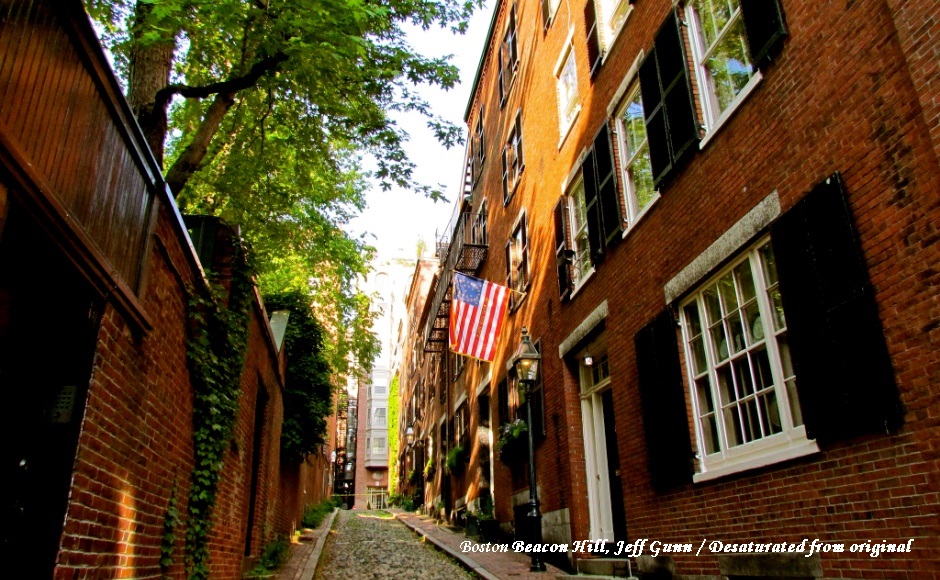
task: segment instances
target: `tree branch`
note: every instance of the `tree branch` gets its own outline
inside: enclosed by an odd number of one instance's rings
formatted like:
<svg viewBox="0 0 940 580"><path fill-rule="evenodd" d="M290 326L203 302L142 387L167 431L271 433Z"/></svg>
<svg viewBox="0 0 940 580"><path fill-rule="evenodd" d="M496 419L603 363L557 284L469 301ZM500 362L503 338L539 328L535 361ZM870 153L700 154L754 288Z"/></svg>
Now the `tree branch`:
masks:
<svg viewBox="0 0 940 580"><path fill-rule="evenodd" d="M255 63L248 72L244 75L201 86L192 86L181 84L172 84L165 87L156 93L155 101L157 104L169 102L175 94L188 98L195 98L202 99L219 93L234 93L254 86L262 76L278 69L281 63L285 62L288 57L284 52L278 52Z"/></svg>

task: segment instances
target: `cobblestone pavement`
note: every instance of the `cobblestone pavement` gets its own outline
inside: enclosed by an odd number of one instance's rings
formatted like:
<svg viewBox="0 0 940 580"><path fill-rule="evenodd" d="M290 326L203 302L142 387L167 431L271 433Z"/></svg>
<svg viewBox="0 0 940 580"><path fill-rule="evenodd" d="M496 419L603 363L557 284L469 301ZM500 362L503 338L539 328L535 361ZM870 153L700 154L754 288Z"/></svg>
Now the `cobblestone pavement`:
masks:
<svg viewBox="0 0 940 580"><path fill-rule="evenodd" d="M408 578L431 580L457 580L476 578L458 564L432 546L425 543L408 528L386 511L351 511L341 510L338 515L328 538L314 578L325 580Z"/></svg>

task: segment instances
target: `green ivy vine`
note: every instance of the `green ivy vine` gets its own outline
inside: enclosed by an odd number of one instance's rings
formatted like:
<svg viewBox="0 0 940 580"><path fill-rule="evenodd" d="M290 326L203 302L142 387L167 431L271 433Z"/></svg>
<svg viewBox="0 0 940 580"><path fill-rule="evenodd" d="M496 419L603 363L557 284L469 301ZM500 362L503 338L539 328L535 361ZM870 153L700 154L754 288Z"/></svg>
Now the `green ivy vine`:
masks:
<svg viewBox="0 0 940 580"><path fill-rule="evenodd" d="M179 522L179 512L177 496L177 486L175 480L164 516L164 526L161 544L161 554L160 565L162 573L166 576L173 563L173 559L176 541L176 528Z"/></svg>
<svg viewBox="0 0 940 580"><path fill-rule="evenodd" d="M208 543L220 476L237 415L248 334L248 323L252 305L254 283L245 248L236 240L231 265L231 274L227 291L217 279L211 280L209 292L195 290L191 292L188 307L190 324L187 355L194 391L194 464L187 510L186 535L186 560L191 579L201 580L209 577L208 563L209 555Z"/></svg>
<svg viewBox="0 0 940 580"><path fill-rule="evenodd" d="M309 297L299 290L266 296L264 300L268 312L287 309L290 313L284 339L284 349L287 361L284 391L284 415L281 436L281 456L286 462L298 463L304 461L308 455L318 452L327 432L327 420L333 409L332 403L334 388L332 381L333 369L326 355L324 341L325 331L313 314Z"/></svg>

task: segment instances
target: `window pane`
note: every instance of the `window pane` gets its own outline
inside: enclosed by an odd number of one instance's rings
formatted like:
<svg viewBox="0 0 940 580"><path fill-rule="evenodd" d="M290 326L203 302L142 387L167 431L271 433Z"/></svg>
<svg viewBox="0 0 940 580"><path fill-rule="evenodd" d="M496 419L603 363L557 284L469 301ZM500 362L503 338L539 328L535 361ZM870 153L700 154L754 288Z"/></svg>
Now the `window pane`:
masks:
<svg viewBox="0 0 940 580"><path fill-rule="evenodd" d="M697 305L693 303L686 306L684 310L685 312L686 321L689 326L689 333L691 337L695 337L701 334L701 324L699 318Z"/></svg>
<svg viewBox="0 0 940 580"><path fill-rule="evenodd" d="M715 100L718 111L724 111L748 82L752 73L752 68L748 58L743 22L739 17L728 32L710 52L704 63L709 79L710 91Z"/></svg>
<svg viewBox="0 0 940 580"><path fill-rule="evenodd" d="M650 161L648 145L644 143L629 169L630 177L632 181L637 205L637 212L641 211L652 201L655 196L656 192L654 185L653 175Z"/></svg>
<svg viewBox="0 0 940 580"><path fill-rule="evenodd" d="M718 0L696 0L691 3L699 19L705 47L711 46L722 31L727 25L737 7L738 2L733 2Z"/></svg>

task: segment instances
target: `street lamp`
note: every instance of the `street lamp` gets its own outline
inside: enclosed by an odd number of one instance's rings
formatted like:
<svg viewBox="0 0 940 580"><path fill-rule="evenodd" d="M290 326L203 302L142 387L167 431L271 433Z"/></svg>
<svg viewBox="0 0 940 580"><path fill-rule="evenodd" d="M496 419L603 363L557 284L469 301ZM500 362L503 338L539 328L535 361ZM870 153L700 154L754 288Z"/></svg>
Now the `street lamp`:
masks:
<svg viewBox="0 0 940 580"><path fill-rule="evenodd" d="M415 435L414 436L414 431L413 427L409 426L406 430L405 434L406 440L406 442L409 446L413 444Z"/></svg>
<svg viewBox="0 0 940 580"><path fill-rule="evenodd" d="M526 401L529 462L529 497L527 517L531 534L531 544L541 545L542 541L541 516L537 492L532 411L532 399L541 357L531 340L527 328L523 326L522 331L521 344L510 361L516 372L520 397L525 396ZM537 550L532 550L530 571L535 572L546 571L546 566Z"/></svg>

